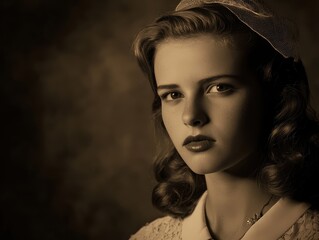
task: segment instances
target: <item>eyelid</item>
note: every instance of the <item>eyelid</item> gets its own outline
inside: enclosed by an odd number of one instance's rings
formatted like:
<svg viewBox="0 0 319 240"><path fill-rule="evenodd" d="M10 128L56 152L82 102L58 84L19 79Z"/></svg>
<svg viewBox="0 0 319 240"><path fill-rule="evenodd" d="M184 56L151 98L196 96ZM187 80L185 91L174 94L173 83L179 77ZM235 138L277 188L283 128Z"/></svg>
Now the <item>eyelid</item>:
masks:
<svg viewBox="0 0 319 240"><path fill-rule="evenodd" d="M157 90L158 97L159 96L160 96L173 92L178 92L180 91L176 88L170 88L164 89L166 88L161 88Z"/></svg>
<svg viewBox="0 0 319 240"><path fill-rule="evenodd" d="M220 82L215 82L207 86L206 91L206 93L222 93L220 94L224 93L234 90L235 88L232 84ZM218 86L226 86L227 88L226 90L218 92L219 91L215 92L211 92L212 88L216 87Z"/></svg>
<svg viewBox="0 0 319 240"><path fill-rule="evenodd" d="M165 97L172 92L175 92L175 90L159 90L158 93L158 95L161 99Z"/></svg>
<svg viewBox="0 0 319 240"><path fill-rule="evenodd" d="M174 93L178 93L180 96L184 96L183 95L180 91L176 90L168 90L162 93L158 93L158 94L162 101L174 101L180 99L181 97L174 99L168 100L167 98L170 94Z"/></svg>

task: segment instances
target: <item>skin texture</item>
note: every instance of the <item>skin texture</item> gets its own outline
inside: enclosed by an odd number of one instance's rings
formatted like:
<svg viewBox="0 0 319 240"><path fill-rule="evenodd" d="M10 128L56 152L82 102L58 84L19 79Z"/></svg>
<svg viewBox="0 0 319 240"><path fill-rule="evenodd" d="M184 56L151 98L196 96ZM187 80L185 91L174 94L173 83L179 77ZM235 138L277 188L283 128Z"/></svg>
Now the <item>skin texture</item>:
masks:
<svg viewBox="0 0 319 240"><path fill-rule="evenodd" d="M258 144L260 139L262 110L261 89L259 82L247 65L243 48L237 48L235 44L224 41L219 37L204 34L184 39L167 39L158 46L155 56L154 67L158 89L158 93L162 100L162 118L167 131L178 152L186 163L195 173L204 174L226 171L239 175L255 167L258 157ZM205 151L197 152L190 151L182 145L186 137L200 135L208 136L213 139L212 147Z"/></svg>

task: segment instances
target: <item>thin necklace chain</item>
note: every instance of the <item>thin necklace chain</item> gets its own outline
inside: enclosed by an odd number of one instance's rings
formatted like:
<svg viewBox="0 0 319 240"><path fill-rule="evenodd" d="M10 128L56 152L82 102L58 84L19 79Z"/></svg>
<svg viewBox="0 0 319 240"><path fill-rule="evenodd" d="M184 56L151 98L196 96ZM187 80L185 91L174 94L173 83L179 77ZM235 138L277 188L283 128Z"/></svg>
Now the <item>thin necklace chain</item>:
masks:
<svg viewBox="0 0 319 240"><path fill-rule="evenodd" d="M248 219L246 222L249 226L249 228L253 225L262 217L264 213L264 209L269 205L273 197L273 195L271 195L271 196L268 200L263 206L261 209L260 213L255 213L254 217ZM241 240L243 238L249 229L238 239Z"/></svg>
<svg viewBox="0 0 319 240"><path fill-rule="evenodd" d="M264 213L264 209L268 206L273 198L273 195L271 195L271 196L268 200L263 206L261 209L260 213L255 213L255 215L251 218L249 218L246 222L248 226L249 224L249 228L254 224L262 217ZM240 240L244 237L246 233L249 229L248 230L244 232L244 234L238 239ZM206 221L208 221L207 214L205 214Z"/></svg>
<svg viewBox="0 0 319 240"><path fill-rule="evenodd" d="M264 213L263 214L265 207L267 207L269 205L273 197L273 195L271 195L271 196L267 202L265 203L261 209L262 210L258 213L255 213L253 217L248 219L247 219L246 223L251 226L257 222L263 215Z"/></svg>

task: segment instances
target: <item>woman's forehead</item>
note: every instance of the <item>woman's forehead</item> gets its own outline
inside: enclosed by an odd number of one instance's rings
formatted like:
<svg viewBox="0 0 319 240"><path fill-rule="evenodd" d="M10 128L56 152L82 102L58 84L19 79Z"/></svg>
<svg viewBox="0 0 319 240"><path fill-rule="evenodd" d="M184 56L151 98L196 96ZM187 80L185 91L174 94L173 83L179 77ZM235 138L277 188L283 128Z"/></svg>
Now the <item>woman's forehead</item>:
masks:
<svg viewBox="0 0 319 240"><path fill-rule="evenodd" d="M211 47L208 45L216 46L222 48L228 48L234 50L239 51L243 53L245 52L249 52L254 45L253 42L253 38L251 34L246 32L236 32L238 33L228 34L204 33L200 33L177 37L169 37L159 41L155 48L154 59L155 60L160 49L167 48L167 47L178 48L182 46L186 47L187 45L191 47L204 46L203 42L207 43L205 47L208 49Z"/></svg>
<svg viewBox="0 0 319 240"><path fill-rule="evenodd" d="M215 37L211 35L199 35L199 36L183 39L173 39L167 40L159 45L156 52L154 62L154 70L157 82L169 81L183 79L202 79L213 76L224 75L242 75L245 70L246 72L246 61L244 49L235 47L231 44L227 44L219 37Z"/></svg>

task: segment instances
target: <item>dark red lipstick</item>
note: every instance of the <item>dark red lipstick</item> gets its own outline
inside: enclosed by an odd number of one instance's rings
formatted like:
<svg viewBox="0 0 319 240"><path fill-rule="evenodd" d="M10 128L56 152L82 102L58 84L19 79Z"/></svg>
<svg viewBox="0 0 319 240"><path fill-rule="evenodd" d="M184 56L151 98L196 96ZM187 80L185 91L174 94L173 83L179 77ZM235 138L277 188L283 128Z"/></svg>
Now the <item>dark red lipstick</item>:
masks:
<svg viewBox="0 0 319 240"><path fill-rule="evenodd" d="M202 152L207 150L211 148L212 147L215 140L207 136L202 135L199 135L195 136L190 136L185 139L183 143L183 146L187 149L192 152Z"/></svg>

